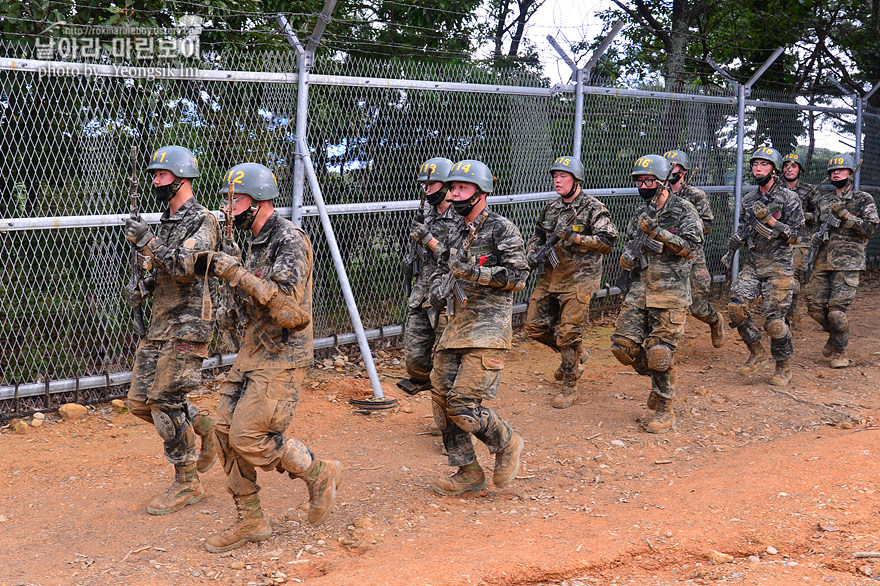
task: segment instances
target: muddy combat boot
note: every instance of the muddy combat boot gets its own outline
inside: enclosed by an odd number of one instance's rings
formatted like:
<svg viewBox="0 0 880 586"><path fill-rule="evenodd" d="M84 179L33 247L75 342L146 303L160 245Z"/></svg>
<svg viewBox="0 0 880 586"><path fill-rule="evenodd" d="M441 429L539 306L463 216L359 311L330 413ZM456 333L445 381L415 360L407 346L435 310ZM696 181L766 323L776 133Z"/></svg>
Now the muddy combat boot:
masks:
<svg viewBox="0 0 880 586"><path fill-rule="evenodd" d="M831 358L830 367L834 369L847 368L852 364L851 360L846 356L846 352L845 351L841 352L832 352Z"/></svg>
<svg viewBox="0 0 880 586"><path fill-rule="evenodd" d="M711 341L714 348L720 348L725 344L726 334L724 324L720 316L716 313L716 319L714 323L710 323Z"/></svg>
<svg viewBox="0 0 880 586"><path fill-rule="evenodd" d="M792 376L788 360L776 360L776 369L774 375L769 379L768 383L775 386L788 386Z"/></svg>
<svg viewBox="0 0 880 586"><path fill-rule="evenodd" d="M575 403L578 397L577 382L573 380L563 382L561 391L552 398L550 403L552 407L559 409L564 409L569 407Z"/></svg>
<svg viewBox="0 0 880 586"><path fill-rule="evenodd" d="M739 374L745 376L755 373L758 369L769 361L769 358L760 342L748 345L750 355L746 362L739 370Z"/></svg>
<svg viewBox="0 0 880 586"><path fill-rule="evenodd" d="M423 391L433 389L430 380L420 381L411 378L401 380L396 383L396 386L405 392L410 395L415 395Z"/></svg>
<svg viewBox="0 0 880 586"><path fill-rule="evenodd" d="M218 458L219 454L212 418L200 413L193 420L192 424L194 432L199 436L201 445L196 464L196 468L199 473L207 472L211 468Z"/></svg>
<svg viewBox="0 0 880 586"><path fill-rule="evenodd" d="M239 547L249 542L259 542L269 539L272 534L271 526L265 518L261 508L259 498L257 494L246 496L233 496L237 511L237 522L225 531L211 536L206 540L205 547L209 553L222 553Z"/></svg>
<svg viewBox="0 0 880 586"><path fill-rule="evenodd" d="M175 465L175 479L167 491L150 501L146 508L147 512L152 515L162 515L175 512L187 505L199 502L204 497L204 489L200 483L195 463Z"/></svg>
<svg viewBox="0 0 880 586"><path fill-rule="evenodd" d="M657 400L656 409L653 418L643 427L647 433L662 434L670 430L673 426L676 420L675 414L672 405L672 399L667 399L657 394Z"/></svg>
<svg viewBox="0 0 880 586"><path fill-rule="evenodd" d="M342 466L338 461L326 460L315 460L307 470L302 478L307 483L310 503L309 507L308 520L310 524L317 526L322 524L332 511L335 503L337 490L341 483Z"/></svg>
<svg viewBox="0 0 880 586"><path fill-rule="evenodd" d="M656 391L657 390L652 389L646 402L647 408L651 410L656 410L659 402L660 396Z"/></svg>
<svg viewBox="0 0 880 586"><path fill-rule="evenodd" d="M561 348L562 362L555 372L553 377L557 381L563 381L567 373L566 365L575 365L567 370L573 372L575 380L579 380L585 372L584 364L589 356L587 352L582 349L582 345L579 343L572 346Z"/></svg>
<svg viewBox="0 0 880 586"><path fill-rule="evenodd" d="M834 346L833 341L834 335L829 333L829 337L822 349L822 353L824 357L831 357L834 353Z"/></svg>
<svg viewBox="0 0 880 586"><path fill-rule="evenodd" d="M442 477L434 481L432 485L433 490L438 494L445 496L455 496L470 491L478 491L486 489L486 480L484 472L477 461L473 463L460 467L456 473L448 477Z"/></svg>
<svg viewBox="0 0 880 586"><path fill-rule="evenodd" d="M493 484L498 488L503 488L510 484L515 478L519 471L521 456L524 445L524 440L518 433L514 432L510 440L505 448L496 454L493 478Z"/></svg>

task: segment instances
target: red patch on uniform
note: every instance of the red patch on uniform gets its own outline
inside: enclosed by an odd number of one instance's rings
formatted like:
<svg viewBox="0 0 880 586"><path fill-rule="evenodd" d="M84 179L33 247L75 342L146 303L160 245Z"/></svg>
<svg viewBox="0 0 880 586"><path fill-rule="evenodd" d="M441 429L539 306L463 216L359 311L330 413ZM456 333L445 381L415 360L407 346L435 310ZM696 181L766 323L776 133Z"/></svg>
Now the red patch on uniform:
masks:
<svg viewBox="0 0 880 586"><path fill-rule="evenodd" d="M772 217L777 220L781 218L781 210L779 211L777 211L772 214Z"/></svg>
<svg viewBox="0 0 880 586"><path fill-rule="evenodd" d="M263 272L262 270L256 270L254 273L256 277L261 278L262 278L264 273Z"/></svg>
<svg viewBox="0 0 880 586"><path fill-rule="evenodd" d="M479 259L479 265L480 267L484 266L485 262L488 260L486 256L484 255L482 255Z"/></svg>

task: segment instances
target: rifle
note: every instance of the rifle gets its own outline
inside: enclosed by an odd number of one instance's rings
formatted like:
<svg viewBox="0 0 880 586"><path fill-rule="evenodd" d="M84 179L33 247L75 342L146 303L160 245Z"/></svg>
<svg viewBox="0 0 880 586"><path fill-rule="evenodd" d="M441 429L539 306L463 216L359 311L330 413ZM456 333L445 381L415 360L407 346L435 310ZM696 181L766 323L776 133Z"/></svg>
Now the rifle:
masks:
<svg viewBox="0 0 880 586"><path fill-rule="evenodd" d="M830 230L834 228L839 228L844 221L834 212L830 210L826 217L815 234L811 239L811 246L805 258L802 275L804 284L810 280L818 253L821 248L830 238ZM857 165L851 177L855 177L855 171L857 171L862 163L863 158ZM846 191L852 189L852 183L850 183ZM818 190L818 186L814 189Z"/></svg>
<svg viewBox="0 0 880 586"><path fill-rule="evenodd" d="M466 307L468 299L457 278L449 270L442 278L440 286L440 296L446 299L446 314L450 316L454 315L455 309L455 302L458 301L461 308ZM488 216L488 210L484 210L477 224L471 222L466 225L469 231L468 236L462 246L457 252L458 260L466 263L469 259L469 251L475 240L480 229Z"/></svg>
<svg viewBox="0 0 880 586"><path fill-rule="evenodd" d="M233 230L234 230L233 216L232 212L234 203L234 182L229 180L226 205L223 211L224 217L223 247L225 252L234 251L236 247ZM220 286L220 291L223 299L223 303L227 310L232 312L234 323L238 324L238 307L236 298L232 287L226 281ZM223 330L221 335L225 343L233 352L237 353L240 348L238 339L233 331ZM210 277L206 274L206 280Z"/></svg>
<svg viewBox="0 0 880 586"><path fill-rule="evenodd" d="M740 222L735 234L740 243L737 247L730 246L728 251L721 259L722 264L727 268L727 280L730 281L733 277L732 273L733 259L736 252L744 245L748 251L755 247L754 234L756 232L768 239L773 238L773 229L766 225L763 221L759 221L755 215L753 205L752 209L747 211L745 218L741 217ZM777 205L768 208L768 213L772 214L780 209Z"/></svg>
<svg viewBox="0 0 880 586"><path fill-rule="evenodd" d="M410 247L405 262L406 266L405 275L407 291L407 295L411 294L412 284L412 278L420 275L421 267L425 262L424 251L424 247L421 243L410 239ZM419 208L414 218L418 222L423 223L425 219L425 209L427 198L427 186L430 182L431 175L431 171L429 168L426 182L421 185L420 201Z"/></svg>
<svg viewBox="0 0 880 586"><path fill-rule="evenodd" d="M633 272L644 270L648 265L648 260L646 254L646 248L657 253L662 252L662 243L657 248L657 243L650 238L644 231L636 227L637 233L635 237L628 243L624 249L623 253L638 261L638 265L629 271L623 270L620 276L615 282L615 286L620 290L623 295L627 294L631 286L634 276ZM655 218L658 212L657 201L663 192L658 190L658 192L649 202L646 212L649 217Z"/></svg>
<svg viewBox="0 0 880 586"><path fill-rule="evenodd" d="M142 299L149 296L149 291L144 281L143 274L138 259L138 250L132 243L131 252L131 283L130 288L139 293L141 299L132 310L132 318L135 330L142 339L146 333L142 303ZM137 170L137 162L138 150L135 144L131 149L130 157L132 172L130 179L130 196L131 200L130 213L133 218L139 217L139 190Z"/></svg>
<svg viewBox="0 0 880 586"><path fill-rule="evenodd" d="M535 259L538 264L538 275L544 275L546 268L546 264L548 261L553 268L557 267L560 261L555 251L555 246L560 240L559 236L554 232L547 237L545 244L538 249L535 254ZM573 231L581 232L584 226L574 225L578 215L586 208L587 202L572 215L571 224Z"/></svg>

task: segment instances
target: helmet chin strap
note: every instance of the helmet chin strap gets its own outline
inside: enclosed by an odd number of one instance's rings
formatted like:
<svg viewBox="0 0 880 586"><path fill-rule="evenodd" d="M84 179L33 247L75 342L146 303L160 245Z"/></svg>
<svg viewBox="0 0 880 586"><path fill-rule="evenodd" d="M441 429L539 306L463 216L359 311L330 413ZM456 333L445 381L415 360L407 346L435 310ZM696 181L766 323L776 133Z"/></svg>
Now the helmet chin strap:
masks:
<svg viewBox="0 0 880 586"><path fill-rule="evenodd" d="M571 189L564 197L564 199L567 199L573 197L576 193L578 189L580 186L580 181L576 179L573 183L573 185Z"/></svg>

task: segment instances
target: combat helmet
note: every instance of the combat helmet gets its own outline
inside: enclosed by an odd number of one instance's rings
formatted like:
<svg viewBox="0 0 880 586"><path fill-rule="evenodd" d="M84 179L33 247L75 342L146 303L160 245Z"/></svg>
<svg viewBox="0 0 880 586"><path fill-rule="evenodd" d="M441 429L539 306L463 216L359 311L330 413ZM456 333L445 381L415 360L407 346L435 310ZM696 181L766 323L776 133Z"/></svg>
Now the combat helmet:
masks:
<svg viewBox="0 0 880 586"><path fill-rule="evenodd" d="M551 176L554 171L564 171L573 175L577 181L583 182L585 178L583 165L579 158L562 156L555 159L549 169Z"/></svg>
<svg viewBox="0 0 880 586"><path fill-rule="evenodd" d="M756 160L765 160L772 163L776 172L782 172L782 157L778 150L771 147L759 147L754 151L749 160L750 165Z"/></svg>
<svg viewBox="0 0 880 586"><path fill-rule="evenodd" d="M447 177L446 181L447 187L454 181L473 183L483 192L491 194L494 190L494 177L488 166L481 162L476 160L463 160L454 164Z"/></svg>
<svg viewBox="0 0 880 586"><path fill-rule="evenodd" d="M279 191L276 178L269 168L261 164L255 163L244 163L233 166L224 176L224 186L232 181L235 195L247 195L256 201L263 201L272 200L279 195ZM222 191L226 193L226 187Z"/></svg>
<svg viewBox="0 0 880 586"><path fill-rule="evenodd" d="M189 178L191 179L200 177L198 162L194 154L188 149L180 146L172 145L160 147L154 152L150 163L145 170L149 171L160 170L166 170L172 173L179 178Z"/></svg>

